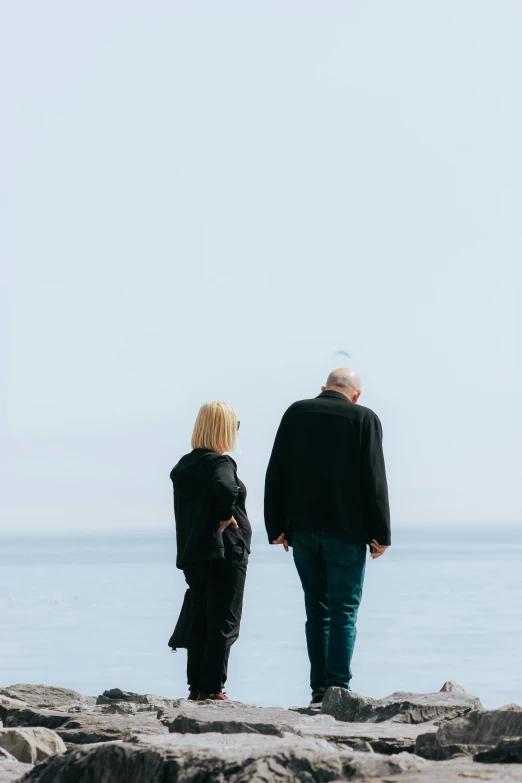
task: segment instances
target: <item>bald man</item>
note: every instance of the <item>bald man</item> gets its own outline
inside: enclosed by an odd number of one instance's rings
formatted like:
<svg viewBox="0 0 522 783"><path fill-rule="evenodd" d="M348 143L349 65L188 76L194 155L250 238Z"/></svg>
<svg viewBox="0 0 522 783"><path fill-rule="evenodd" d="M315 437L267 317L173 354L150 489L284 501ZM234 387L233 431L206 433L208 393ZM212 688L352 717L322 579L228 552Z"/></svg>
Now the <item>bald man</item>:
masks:
<svg viewBox="0 0 522 783"><path fill-rule="evenodd" d="M357 373L347 367L331 371L319 397L294 403L284 414L276 436L266 476L265 493L265 522L270 543L293 547L294 559L304 591L306 614L306 637L311 670L312 705L320 706L327 687L336 686L350 689L351 661L356 635L356 618L362 595L367 547L373 560L379 558L390 544L390 516L380 420L374 412L357 404L361 393L361 382Z"/></svg>

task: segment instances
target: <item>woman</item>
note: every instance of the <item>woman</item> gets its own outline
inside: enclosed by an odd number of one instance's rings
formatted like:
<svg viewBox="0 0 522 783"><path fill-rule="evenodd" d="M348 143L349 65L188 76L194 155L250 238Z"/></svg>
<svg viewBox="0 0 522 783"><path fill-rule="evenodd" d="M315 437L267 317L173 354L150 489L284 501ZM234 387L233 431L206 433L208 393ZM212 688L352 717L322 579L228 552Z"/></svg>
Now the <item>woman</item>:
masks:
<svg viewBox="0 0 522 783"><path fill-rule="evenodd" d="M234 448L239 427L236 411L226 403L214 401L201 406L192 435L192 451L182 458L170 473L173 484L177 542L177 567L183 570L190 589L191 613L188 641L187 674L191 700L227 700L223 690L227 677L228 660L231 646L238 639L242 609L243 597L252 533L245 506L246 486L238 479L236 462L225 453Z"/></svg>

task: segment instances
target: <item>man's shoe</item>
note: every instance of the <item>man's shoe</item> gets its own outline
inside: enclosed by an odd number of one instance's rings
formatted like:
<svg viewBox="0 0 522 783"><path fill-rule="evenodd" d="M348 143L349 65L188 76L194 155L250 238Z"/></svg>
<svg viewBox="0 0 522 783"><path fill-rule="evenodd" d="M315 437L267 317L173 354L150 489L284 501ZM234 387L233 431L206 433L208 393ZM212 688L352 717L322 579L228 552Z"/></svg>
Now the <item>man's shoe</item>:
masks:
<svg viewBox="0 0 522 783"><path fill-rule="evenodd" d="M200 691L198 698L199 701L210 700L216 700L221 701L228 700L226 693L221 690L216 693L211 693Z"/></svg>
<svg viewBox="0 0 522 783"><path fill-rule="evenodd" d="M191 688L190 687L189 692L188 700L193 701L197 701L199 696L199 692L197 689Z"/></svg>
<svg viewBox="0 0 522 783"><path fill-rule="evenodd" d="M312 694L312 698L309 706L312 708L320 708L322 704L324 696L324 692L323 691L319 691Z"/></svg>

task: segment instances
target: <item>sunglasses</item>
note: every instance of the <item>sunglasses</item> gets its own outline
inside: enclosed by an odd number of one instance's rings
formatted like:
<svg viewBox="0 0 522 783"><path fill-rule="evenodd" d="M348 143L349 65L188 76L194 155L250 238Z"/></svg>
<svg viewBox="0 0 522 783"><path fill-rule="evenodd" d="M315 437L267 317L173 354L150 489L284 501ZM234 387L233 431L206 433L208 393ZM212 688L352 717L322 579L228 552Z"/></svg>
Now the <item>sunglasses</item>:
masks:
<svg viewBox="0 0 522 783"><path fill-rule="evenodd" d="M238 420L237 425L237 429L239 432L241 422Z"/></svg>

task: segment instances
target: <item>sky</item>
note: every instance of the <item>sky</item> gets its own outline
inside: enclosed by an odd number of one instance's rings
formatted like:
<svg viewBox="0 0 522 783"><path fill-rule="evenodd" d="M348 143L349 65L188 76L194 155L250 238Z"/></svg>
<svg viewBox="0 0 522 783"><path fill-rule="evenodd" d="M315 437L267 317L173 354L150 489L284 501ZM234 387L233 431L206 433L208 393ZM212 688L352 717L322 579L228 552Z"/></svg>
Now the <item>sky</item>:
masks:
<svg viewBox="0 0 522 783"><path fill-rule="evenodd" d="M377 412L382 422L394 526L516 525L522 521L521 464L521 398L522 104L520 100L522 6L518 0L327 0L172 1L4 2L0 6L0 55L3 119L0 127L2 292L0 301L2 389L0 532L172 527L171 467L190 449L190 433L200 404L221 398L236 406L241 422L240 475L247 484L252 525L261 531L264 474L279 419L289 403L318 394L329 370L344 362L334 351L347 350L364 383L361 402Z"/></svg>

